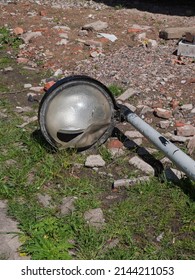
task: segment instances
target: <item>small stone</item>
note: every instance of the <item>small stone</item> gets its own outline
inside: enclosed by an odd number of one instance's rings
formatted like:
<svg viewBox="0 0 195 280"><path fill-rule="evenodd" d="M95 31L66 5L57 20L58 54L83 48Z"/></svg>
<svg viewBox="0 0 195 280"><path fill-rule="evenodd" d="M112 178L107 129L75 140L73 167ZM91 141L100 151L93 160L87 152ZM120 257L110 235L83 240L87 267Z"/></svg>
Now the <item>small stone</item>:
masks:
<svg viewBox="0 0 195 280"><path fill-rule="evenodd" d="M195 114L195 108L193 108L190 113Z"/></svg>
<svg viewBox="0 0 195 280"><path fill-rule="evenodd" d="M137 92L135 89L131 88L128 89L122 94L116 99L118 100L125 101L136 94Z"/></svg>
<svg viewBox="0 0 195 280"><path fill-rule="evenodd" d="M153 109L150 107L146 105L144 105L140 113L140 115L145 115L147 113L153 112Z"/></svg>
<svg viewBox="0 0 195 280"><path fill-rule="evenodd" d="M189 124L186 124L186 125L179 127L177 127L177 135L180 136L188 137L189 136L194 136L195 134L195 127Z"/></svg>
<svg viewBox="0 0 195 280"><path fill-rule="evenodd" d="M165 129L166 129L170 126L170 122L167 120L163 121L160 121L159 124L160 128Z"/></svg>
<svg viewBox="0 0 195 280"><path fill-rule="evenodd" d="M155 48L159 45L158 44L156 40L148 39L148 41L147 46L151 48Z"/></svg>
<svg viewBox="0 0 195 280"><path fill-rule="evenodd" d="M99 57L101 53L97 51L92 51L91 53L90 51L90 56L94 58L98 57L98 55Z"/></svg>
<svg viewBox="0 0 195 280"><path fill-rule="evenodd" d="M125 102L124 105L128 108L133 112L135 112L137 108L133 105Z"/></svg>
<svg viewBox="0 0 195 280"><path fill-rule="evenodd" d="M80 30L78 34L81 38L82 37L88 36L88 34L89 34L87 30Z"/></svg>
<svg viewBox="0 0 195 280"><path fill-rule="evenodd" d="M16 27L16 29L15 27L13 31L15 35L20 35L24 33L24 32L23 28L19 27Z"/></svg>
<svg viewBox="0 0 195 280"><path fill-rule="evenodd" d="M154 114L159 117L161 118L168 119L172 117L172 112L169 110L161 108L157 108L154 110Z"/></svg>
<svg viewBox="0 0 195 280"><path fill-rule="evenodd" d="M46 83L45 82L44 89L46 91L48 91L50 87L54 85L56 82L54 81L50 81Z"/></svg>
<svg viewBox="0 0 195 280"><path fill-rule="evenodd" d="M195 150L195 136L193 136L189 141L187 146L188 150L188 152L191 156L192 154Z"/></svg>
<svg viewBox="0 0 195 280"><path fill-rule="evenodd" d="M105 166L105 162L100 155L91 155L87 157L85 164L86 167L101 167Z"/></svg>
<svg viewBox="0 0 195 280"><path fill-rule="evenodd" d="M193 109L193 105L191 104L185 104L181 106L181 109L184 110L192 110Z"/></svg>
<svg viewBox="0 0 195 280"><path fill-rule="evenodd" d="M107 144L107 148L110 149L114 148L119 149L123 148L123 143L117 139L110 139Z"/></svg>
<svg viewBox="0 0 195 280"><path fill-rule="evenodd" d="M175 121L175 127L181 127L185 125L186 124L182 121Z"/></svg>
<svg viewBox="0 0 195 280"><path fill-rule="evenodd" d="M24 88L27 89L32 87L32 84L24 84Z"/></svg>
<svg viewBox="0 0 195 280"><path fill-rule="evenodd" d="M66 197L64 198L63 199L60 207L60 211L62 215L66 215L72 212L72 210L73 212L75 208L74 203L77 198L75 197Z"/></svg>
<svg viewBox="0 0 195 280"><path fill-rule="evenodd" d="M59 31L70 31L71 29L67 26L54 26L53 29L55 29Z"/></svg>
<svg viewBox="0 0 195 280"><path fill-rule="evenodd" d="M57 76L63 75L63 70L61 69L57 69L54 74L54 77L59 77Z"/></svg>
<svg viewBox="0 0 195 280"><path fill-rule="evenodd" d="M23 34L22 33L21 39L25 42L23 43L28 44L32 39L43 35L42 34L40 31L34 32L28 31L30 32L27 32Z"/></svg>
<svg viewBox="0 0 195 280"><path fill-rule="evenodd" d="M142 145L142 138L134 138L133 140L138 146Z"/></svg>
<svg viewBox="0 0 195 280"><path fill-rule="evenodd" d="M8 72L12 72L14 69L10 66L3 69L5 70L3 71Z"/></svg>
<svg viewBox="0 0 195 280"><path fill-rule="evenodd" d="M100 41L88 40L86 41L84 41L84 43L86 46L90 46L92 48L102 48L102 43Z"/></svg>
<svg viewBox="0 0 195 280"><path fill-rule="evenodd" d="M44 88L43 86L39 86L35 87L31 87L30 90L34 92L41 93L43 92Z"/></svg>
<svg viewBox="0 0 195 280"><path fill-rule="evenodd" d="M60 33L59 36L61 38L68 39L68 34L66 33Z"/></svg>
<svg viewBox="0 0 195 280"><path fill-rule="evenodd" d="M126 136L130 138L140 138L145 137L138 131L126 131L125 133L125 137Z"/></svg>
<svg viewBox="0 0 195 280"><path fill-rule="evenodd" d="M108 23L107 22L99 21L101 20L94 22L93 22L89 24L84 25L82 28L84 30L88 30L99 31L107 28L108 27Z"/></svg>
<svg viewBox="0 0 195 280"><path fill-rule="evenodd" d="M146 32L145 32L138 34L136 37L136 38L138 41L142 41L146 39Z"/></svg>
<svg viewBox="0 0 195 280"><path fill-rule="evenodd" d="M56 43L56 45L61 46L61 45L65 45L69 42L68 41L67 39L62 39L62 40Z"/></svg>
<svg viewBox="0 0 195 280"><path fill-rule="evenodd" d="M135 156L129 160L129 164L130 164L142 171L149 175L154 175L154 169L148 164L138 157L136 156Z"/></svg>
<svg viewBox="0 0 195 280"><path fill-rule="evenodd" d="M171 133L167 132L169 133L166 133L163 135L173 142L185 143L185 142L189 140L189 138L187 137L175 135Z"/></svg>
<svg viewBox="0 0 195 280"><path fill-rule="evenodd" d="M96 228L102 228L104 226L105 222L105 221L102 210L101 208L95 208L97 209L92 209L85 212L84 214L84 218L87 222L90 225L95 227Z"/></svg>
<svg viewBox="0 0 195 280"><path fill-rule="evenodd" d="M112 159L113 159L120 156L124 155L125 153L124 149L120 148L110 148L109 151L111 155Z"/></svg>
<svg viewBox="0 0 195 280"><path fill-rule="evenodd" d="M136 184L141 182L145 182L149 180L149 176L145 176L141 177L128 179L119 179L114 181L113 186L115 188L123 186L125 187L130 186L132 186Z"/></svg>
<svg viewBox="0 0 195 280"><path fill-rule="evenodd" d="M14 111L18 113L29 112L33 111L32 110L32 108L27 106L25 107L23 107L17 106L15 110Z"/></svg>

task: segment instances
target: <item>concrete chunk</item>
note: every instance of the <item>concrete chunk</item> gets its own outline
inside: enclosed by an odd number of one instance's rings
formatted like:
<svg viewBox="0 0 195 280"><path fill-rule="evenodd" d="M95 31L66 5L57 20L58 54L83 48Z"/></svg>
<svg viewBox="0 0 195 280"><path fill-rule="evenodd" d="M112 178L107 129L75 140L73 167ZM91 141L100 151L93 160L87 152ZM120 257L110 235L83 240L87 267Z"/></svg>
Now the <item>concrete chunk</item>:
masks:
<svg viewBox="0 0 195 280"><path fill-rule="evenodd" d="M136 156L135 156L129 160L129 164L133 165L134 166L140 170L145 172L146 174L150 175L154 175L154 169L148 164L138 157Z"/></svg>
<svg viewBox="0 0 195 280"><path fill-rule="evenodd" d="M195 57L195 44L189 43L183 42L185 41L180 41L178 45L177 55L180 56Z"/></svg>
<svg viewBox="0 0 195 280"><path fill-rule="evenodd" d="M159 37L167 40L168 39L178 39L185 35L187 31L188 32L189 32L193 35L195 35L195 26L193 27L181 27L167 28L161 31L160 30Z"/></svg>

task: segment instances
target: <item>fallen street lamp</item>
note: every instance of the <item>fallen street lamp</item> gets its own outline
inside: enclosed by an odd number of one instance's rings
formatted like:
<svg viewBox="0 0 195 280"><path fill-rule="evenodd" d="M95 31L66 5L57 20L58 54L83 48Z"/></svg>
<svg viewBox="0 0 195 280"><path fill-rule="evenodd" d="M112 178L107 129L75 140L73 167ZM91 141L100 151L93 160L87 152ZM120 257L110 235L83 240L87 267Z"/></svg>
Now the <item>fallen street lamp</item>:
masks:
<svg viewBox="0 0 195 280"><path fill-rule="evenodd" d="M160 150L182 171L190 178L195 181L195 161L143 120L140 117L125 106L117 103L107 87L95 79L85 76L76 75L61 79L48 90L43 97L40 104L38 117L42 134L49 144L56 148L75 148L79 150L84 150L96 145L101 145L110 137L117 122L122 121L126 121L132 125Z"/></svg>

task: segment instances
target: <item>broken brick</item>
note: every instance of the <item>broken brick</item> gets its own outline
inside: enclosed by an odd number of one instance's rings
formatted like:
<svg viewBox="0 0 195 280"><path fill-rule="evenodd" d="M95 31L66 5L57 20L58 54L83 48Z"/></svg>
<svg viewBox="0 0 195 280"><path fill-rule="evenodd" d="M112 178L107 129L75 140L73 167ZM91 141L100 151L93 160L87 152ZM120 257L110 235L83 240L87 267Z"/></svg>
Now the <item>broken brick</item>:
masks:
<svg viewBox="0 0 195 280"><path fill-rule="evenodd" d="M177 127L177 135L182 136L187 136L185 137L190 136L194 136L195 134L195 127L189 124L186 124L186 125L179 127Z"/></svg>
<svg viewBox="0 0 195 280"><path fill-rule="evenodd" d="M154 114L159 117L164 119L168 119L172 117L172 112L169 110L161 108L157 108L154 110Z"/></svg>

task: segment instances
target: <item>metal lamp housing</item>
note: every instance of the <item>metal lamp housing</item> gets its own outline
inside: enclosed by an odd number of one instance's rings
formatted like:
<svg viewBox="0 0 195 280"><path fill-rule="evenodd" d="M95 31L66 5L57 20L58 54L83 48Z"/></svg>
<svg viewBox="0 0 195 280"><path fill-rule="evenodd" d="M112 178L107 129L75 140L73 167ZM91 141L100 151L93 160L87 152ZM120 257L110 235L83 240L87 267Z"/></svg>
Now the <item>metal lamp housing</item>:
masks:
<svg viewBox="0 0 195 280"><path fill-rule="evenodd" d="M89 77L83 76L72 76L60 80L49 89L44 96L40 104L39 111L39 120L41 131L48 142L55 147L84 149L88 148L96 143L102 144L110 135L113 129L115 101L107 88L99 82Z"/></svg>

